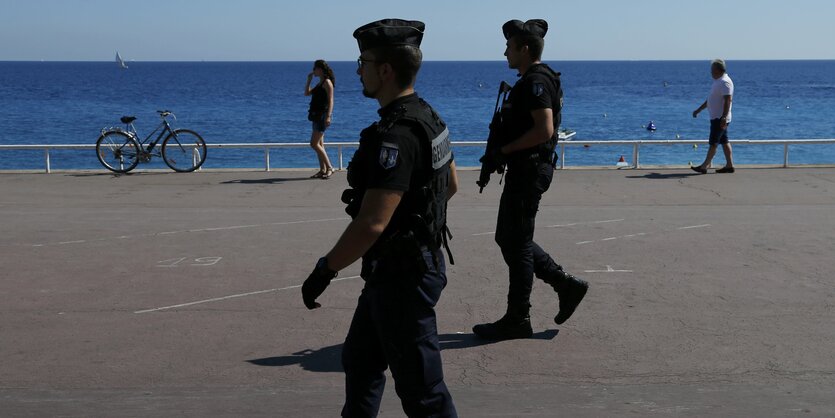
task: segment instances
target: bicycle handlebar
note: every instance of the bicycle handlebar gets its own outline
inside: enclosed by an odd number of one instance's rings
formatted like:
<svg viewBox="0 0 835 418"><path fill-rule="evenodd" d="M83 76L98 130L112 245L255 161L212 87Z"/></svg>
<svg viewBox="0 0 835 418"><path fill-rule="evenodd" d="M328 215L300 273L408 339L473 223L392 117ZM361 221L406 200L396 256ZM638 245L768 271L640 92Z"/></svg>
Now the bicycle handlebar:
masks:
<svg viewBox="0 0 835 418"><path fill-rule="evenodd" d="M173 116L176 121L176 115L172 114L174 113L168 110L157 110L157 112L160 116L163 119L169 116Z"/></svg>

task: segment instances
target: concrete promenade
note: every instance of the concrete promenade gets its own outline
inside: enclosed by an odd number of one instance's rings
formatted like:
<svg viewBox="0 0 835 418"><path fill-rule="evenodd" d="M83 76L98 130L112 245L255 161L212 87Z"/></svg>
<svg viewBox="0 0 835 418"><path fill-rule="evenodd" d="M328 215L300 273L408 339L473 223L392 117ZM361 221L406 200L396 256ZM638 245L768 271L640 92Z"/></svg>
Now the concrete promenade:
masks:
<svg viewBox="0 0 835 418"><path fill-rule="evenodd" d="M461 171L462 191L449 203L455 265L448 268L449 284L437 308L446 379L461 417L607 417L611 416L798 417L835 416L835 282L831 268L835 245L835 168L741 169L734 174L698 175L687 169L559 170L540 208L535 240L570 271L592 283L587 298L567 324L553 324L558 299L548 285L536 281L532 301L533 339L484 344L471 334L472 324L495 320L503 313L508 272L493 238L500 187L496 176L483 194L478 194L475 171ZM357 264L346 269L319 300L324 308L310 312L302 306L299 287L319 256L329 250L349 221L338 198L346 184L344 171L327 181L307 179L313 171L169 173L148 172L117 176L100 171L49 174L0 173L0 417L262 417L338 417L344 395L339 353L362 285ZM389 380L380 417L403 417L393 382Z"/></svg>

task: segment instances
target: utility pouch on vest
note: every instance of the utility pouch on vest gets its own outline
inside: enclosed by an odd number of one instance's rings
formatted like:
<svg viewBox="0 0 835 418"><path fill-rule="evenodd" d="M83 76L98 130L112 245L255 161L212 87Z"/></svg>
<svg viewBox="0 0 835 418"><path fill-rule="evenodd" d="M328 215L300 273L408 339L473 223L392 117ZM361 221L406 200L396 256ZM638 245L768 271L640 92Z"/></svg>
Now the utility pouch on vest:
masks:
<svg viewBox="0 0 835 418"><path fill-rule="evenodd" d="M427 271L427 266L423 256L423 250L427 248L418 241L412 232L397 234L393 237L377 244L364 256L362 277L369 283L376 283L391 280L419 280Z"/></svg>
<svg viewBox="0 0 835 418"><path fill-rule="evenodd" d="M346 204L345 212L353 219L358 215L361 206L364 193L356 189L345 189L341 196L341 201Z"/></svg>

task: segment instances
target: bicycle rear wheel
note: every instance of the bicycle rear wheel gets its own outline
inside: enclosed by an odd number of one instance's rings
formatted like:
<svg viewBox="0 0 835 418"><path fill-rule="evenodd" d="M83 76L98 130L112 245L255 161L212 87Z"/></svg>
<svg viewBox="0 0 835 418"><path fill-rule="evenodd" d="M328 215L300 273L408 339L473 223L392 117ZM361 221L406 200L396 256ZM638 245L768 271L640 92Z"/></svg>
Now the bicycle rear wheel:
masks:
<svg viewBox="0 0 835 418"><path fill-rule="evenodd" d="M139 161L140 146L136 140L131 136L121 131L107 131L100 136L96 143L96 150L97 158L104 167L116 173L125 173L135 168Z"/></svg>
<svg viewBox="0 0 835 418"><path fill-rule="evenodd" d="M165 163L172 169L178 172L191 172L199 168L205 161L207 148L205 142L200 135L193 131L185 129L178 129L171 132L162 144L162 156Z"/></svg>

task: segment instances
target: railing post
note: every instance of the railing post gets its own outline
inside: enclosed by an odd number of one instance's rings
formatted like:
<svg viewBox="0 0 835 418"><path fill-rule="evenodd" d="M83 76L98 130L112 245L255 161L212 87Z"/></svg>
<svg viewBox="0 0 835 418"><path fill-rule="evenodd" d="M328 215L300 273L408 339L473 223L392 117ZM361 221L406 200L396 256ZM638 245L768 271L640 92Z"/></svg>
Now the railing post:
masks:
<svg viewBox="0 0 835 418"><path fill-rule="evenodd" d="M50 154L48 146L46 149L45 147L45 173L49 174L51 171L50 158Z"/></svg>
<svg viewBox="0 0 835 418"><path fill-rule="evenodd" d="M270 171L270 164L269 147L265 145L264 149L265 169L266 173Z"/></svg>
<svg viewBox="0 0 835 418"><path fill-rule="evenodd" d="M640 168L639 157L640 159L639 150L640 146L640 142L635 142L633 145L633 168L636 169Z"/></svg>
<svg viewBox="0 0 835 418"><path fill-rule="evenodd" d="M192 164L193 166L197 165L197 164L199 160L199 152L197 147L192 148ZM202 166L198 168L198 172L202 170Z"/></svg>
<svg viewBox="0 0 835 418"><path fill-rule="evenodd" d="M338 165L340 172L343 168L343 147L340 143L338 146Z"/></svg>
<svg viewBox="0 0 835 418"><path fill-rule="evenodd" d="M561 144L560 145L560 169L564 169L565 167L565 144L563 143Z"/></svg>
<svg viewBox="0 0 835 418"><path fill-rule="evenodd" d="M784 168L788 168L789 164L789 159L788 154L789 156L789 150L788 152L789 145L787 141L785 144L784 142L784 162L783 166Z"/></svg>

